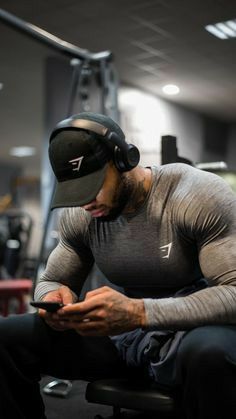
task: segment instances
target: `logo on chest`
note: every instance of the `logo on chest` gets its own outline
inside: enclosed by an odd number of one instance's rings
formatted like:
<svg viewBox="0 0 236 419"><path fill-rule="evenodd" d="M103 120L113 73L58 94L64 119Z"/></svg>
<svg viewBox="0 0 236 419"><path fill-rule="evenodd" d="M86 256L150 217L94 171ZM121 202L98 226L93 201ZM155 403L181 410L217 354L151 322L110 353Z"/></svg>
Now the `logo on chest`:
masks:
<svg viewBox="0 0 236 419"><path fill-rule="evenodd" d="M160 256L164 259L165 258L169 259L170 254L172 246L172 242L169 243L169 244L159 247L160 251L161 249L162 256Z"/></svg>

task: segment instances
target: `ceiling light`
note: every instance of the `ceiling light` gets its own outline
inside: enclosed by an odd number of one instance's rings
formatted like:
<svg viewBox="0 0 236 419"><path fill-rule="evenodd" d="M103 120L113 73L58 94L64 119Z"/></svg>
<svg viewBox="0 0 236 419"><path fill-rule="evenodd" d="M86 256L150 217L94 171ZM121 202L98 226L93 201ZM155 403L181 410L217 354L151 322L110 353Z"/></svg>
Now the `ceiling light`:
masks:
<svg viewBox="0 0 236 419"><path fill-rule="evenodd" d="M205 26L205 29L212 34L217 37L221 39L225 39L234 38L236 37L236 19L232 20L229 20L224 22L220 22L218 23Z"/></svg>
<svg viewBox="0 0 236 419"><path fill-rule="evenodd" d="M25 157L32 156L36 154L36 150L35 147L24 146L21 146L17 147L12 147L9 152L10 155L12 156L21 157Z"/></svg>
<svg viewBox="0 0 236 419"><path fill-rule="evenodd" d="M164 86L163 85L162 89L165 94L170 95L175 95L179 93L180 91L179 87L177 85L169 84Z"/></svg>
<svg viewBox="0 0 236 419"><path fill-rule="evenodd" d="M2 90L4 85L1 81L0 84L0 90Z"/></svg>
<svg viewBox="0 0 236 419"><path fill-rule="evenodd" d="M225 23L229 26L229 27L235 31L236 31L236 20L230 20Z"/></svg>

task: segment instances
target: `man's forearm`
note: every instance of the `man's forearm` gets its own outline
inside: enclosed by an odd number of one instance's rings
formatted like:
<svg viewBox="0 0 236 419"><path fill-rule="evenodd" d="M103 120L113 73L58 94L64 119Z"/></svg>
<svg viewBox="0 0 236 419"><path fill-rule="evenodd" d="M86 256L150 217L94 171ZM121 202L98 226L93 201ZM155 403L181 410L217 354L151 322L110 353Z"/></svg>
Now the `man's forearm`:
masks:
<svg viewBox="0 0 236 419"><path fill-rule="evenodd" d="M62 286L62 284L58 282L50 281L40 280L36 286L34 294L34 299L38 301L42 300L45 295L52 291L54 291L58 289L58 288Z"/></svg>
<svg viewBox="0 0 236 419"><path fill-rule="evenodd" d="M156 299L143 299L144 302L148 327L156 327L159 329L184 330L208 324L236 324L236 287L229 285L222 285L204 289L187 296L183 297Z"/></svg>

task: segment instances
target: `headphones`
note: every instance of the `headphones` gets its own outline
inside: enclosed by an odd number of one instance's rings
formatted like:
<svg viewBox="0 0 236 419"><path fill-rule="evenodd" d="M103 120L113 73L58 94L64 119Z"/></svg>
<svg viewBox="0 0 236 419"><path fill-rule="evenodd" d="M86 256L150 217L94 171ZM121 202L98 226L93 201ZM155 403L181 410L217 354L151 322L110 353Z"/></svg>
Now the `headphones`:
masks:
<svg viewBox="0 0 236 419"><path fill-rule="evenodd" d="M51 133L50 142L61 130L72 128L86 130L97 135L102 138L108 147L111 147L113 152L113 160L116 167L120 172L130 171L131 170L138 165L140 158L140 154L138 149L135 145L126 143L125 138L121 138L116 132L112 131L108 128L101 124L97 122L85 119L77 119L72 117L62 121L56 126L55 130Z"/></svg>

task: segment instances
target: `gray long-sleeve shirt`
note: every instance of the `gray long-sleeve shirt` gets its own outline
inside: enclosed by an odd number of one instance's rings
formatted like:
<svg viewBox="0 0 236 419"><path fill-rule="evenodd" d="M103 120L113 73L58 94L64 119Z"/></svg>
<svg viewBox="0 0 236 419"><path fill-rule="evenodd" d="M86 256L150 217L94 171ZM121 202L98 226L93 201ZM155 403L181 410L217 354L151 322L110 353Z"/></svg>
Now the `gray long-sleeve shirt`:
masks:
<svg viewBox="0 0 236 419"><path fill-rule="evenodd" d="M141 207L131 215L121 215L113 221L105 221L91 217L89 213L80 208L68 208L63 211L60 224L60 242L50 256L45 270L36 288L35 298L40 299L48 292L64 284L68 286L78 295L94 261L107 278L116 285L123 287L128 295L135 298L143 298L149 326L156 326L160 329L182 330L205 324L236 323L236 197L226 182L219 177L184 164L177 163L152 168L152 185L147 198ZM177 291L193 283L203 276L208 280L209 287L186 296L173 297Z"/></svg>

